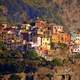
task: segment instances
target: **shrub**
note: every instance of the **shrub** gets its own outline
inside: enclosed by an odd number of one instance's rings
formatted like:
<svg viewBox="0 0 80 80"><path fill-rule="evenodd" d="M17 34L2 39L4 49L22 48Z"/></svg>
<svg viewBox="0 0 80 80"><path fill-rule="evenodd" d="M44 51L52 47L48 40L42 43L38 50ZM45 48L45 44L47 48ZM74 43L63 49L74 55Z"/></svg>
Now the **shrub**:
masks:
<svg viewBox="0 0 80 80"><path fill-rule="evenodd" d="M51 65L58 66L62 66L63 64L61 60L56 58L57 59L53 59L50 63Z"/></svg>
<svg viewBox="0 0 80 80"><path fill-rule="evenodd" d="M63 49L67 47L67 45L63 43L59 43L59 46Z"/></svg>

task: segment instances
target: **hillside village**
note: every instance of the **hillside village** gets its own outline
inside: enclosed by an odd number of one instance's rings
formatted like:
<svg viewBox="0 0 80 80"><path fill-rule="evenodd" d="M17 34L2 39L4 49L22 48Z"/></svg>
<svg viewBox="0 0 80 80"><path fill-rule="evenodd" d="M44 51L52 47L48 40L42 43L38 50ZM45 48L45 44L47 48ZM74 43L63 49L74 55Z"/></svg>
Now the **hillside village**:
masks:
<svg viewBox="0 0 80 80"><path fill-rule="evenodd" d="M46 21L39 19L38 19L34 22L29 23L25 22L22 24L16 25L12 25L12 26L6 23L4 24L0 24L0 41L4 43L8 50L16 51L20 51L23 54L29 51L33 50L37 52L38 56L45 58L48 61L52 61L52 60L57 58L61 60L62 60L63 64L64 62L63 66L55 66L54 69L52 64L52 68L46 67L43 66L43 67L38 66L38 71L34 73L26 73L22 72L18 73L15 74L23 78L19 80L25 80L25 76L32 76L35 78L31 80L49 80L48 77L45 77L46 73L47 75L48 73L53 75L54 74L50 80L79 80L79 73L77 69L79 68L80 63L79 59L76 60L69 58L75 55L80 53L80 32L66 32L65 30L65 26L58 25L54 23L50 23ZM8 79L12 74L5 74L3 77L3 79L10 80ZM18 60L21 62L17 63L17 64L25 62L25 65L27 65L27 63L25 59L21 60ZM32 62L28 64L33 64L34 66L34 62ZM35 66L37 63L36 61ZM61 65L60 63L57 64ZM16 60L17 62L19 61L17 60ZM75 75L78 74L78 76ZM1 54L1 49L0 52ZM15 54L14 51L13 53ZM12 60L11 57L10 59ZM68 63L67 61L68 58ZM38 64L40 64L39 62ZM6 53L7 55L7 52ZM77 66L74 66L75 65ZM44 77L41 77L42 76Z"/></svg>
<svg viewBox="0 0 80 80"><path fill-rule="evenodd" d="M28 50L35 50L38 54L38 55L46 58L46 56L48 60L48 56L49 58L51 54L52 55L54 51L61 48L65 48L65 46L68 50L70 55L71 54L75 53L80 53L80 32L72 32L66 33L68 32L64 31L65 26L58 25L54 23L49 23L46 21L44 21L39 19L35 21L36 22L28 23L24 22L23 24L19 25L15 26L17 25L11 26L7 24L1 24L0 27L0 40L2 40L8 49L17 50L18 50L24 53L25 52Z"/></svg>
<svg viewBox="0 0 80 80"><path fill-rule="evenodd" d="M80 0L0 0L0 80L80 80Z"/></svg>

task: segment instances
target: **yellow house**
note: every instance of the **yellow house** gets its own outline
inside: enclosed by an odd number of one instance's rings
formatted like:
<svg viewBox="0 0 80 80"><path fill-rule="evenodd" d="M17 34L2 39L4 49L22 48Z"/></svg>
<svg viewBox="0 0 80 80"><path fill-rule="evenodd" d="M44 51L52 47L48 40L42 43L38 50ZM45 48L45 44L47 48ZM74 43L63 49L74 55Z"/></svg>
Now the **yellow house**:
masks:
<svg viewBox="0 0 80 80"><path fill-rule="evenodd" d="M50 46L51 48L50 43L51 41L49 37L43 37L42 40L42 47L41 45L42 49L46 50L50 50Z"/></svg>
<svg viewBox="0 0 80 80"><path fill-rule="evenodd" d="M59 43L60 39L58 38L60 37L59 34L53 34L52 37L52 42L55 43Z"/></svg>
<svg viewBox="0 0 80 80"><path fill-rule="evenodd" d="M21 29L24 31L28 31L31 25L29 24L22 24Z"/></svg>

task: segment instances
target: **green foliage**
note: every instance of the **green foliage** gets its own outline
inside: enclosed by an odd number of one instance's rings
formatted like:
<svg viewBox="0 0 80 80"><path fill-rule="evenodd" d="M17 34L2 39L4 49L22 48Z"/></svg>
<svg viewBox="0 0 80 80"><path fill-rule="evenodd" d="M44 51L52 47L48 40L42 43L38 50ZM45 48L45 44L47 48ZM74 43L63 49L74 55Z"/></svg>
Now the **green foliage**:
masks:
<svg viewBox="0 0 80 80"><path fill-rule="evenodd" d="M17 71L18 73L23 72L24 72L25 67L25 63L23 61L15 64L18 66Z"/></svg>
<svg viewBox="0 0 80 80"><path fill-rule="evenodd" d="M15 74L13 75L11 75L9 79L10 80L20 80L20 77Z"/></svg>
<svg viewBox="0 0 80 80"><path fill-rule="evenodd" d="M67 48L67 45L63 43L60 43L58 44L62 49Z"/></svg>
<svg viewBox="0 0 80 80"><path fill-rule="evenodd" d="M4 50L2 51L6 50L6 47L4 43L2 42L4 41L0 41L0 50Z"/></svg>
<svg viewBox="0 0 80 80"><path fill-rule="evenodd" d="M61 9L61 6L57 5L59 7L56 7L56 5L55 1L50 1L50 3L47 3L47 0L23 0L24 2L30 6L38 11L40 15L39 17L44 20L46 20L50 22L53 22L60 25L64 25L64 24L63 20L58 11L62 10ZM58 10L57 11L57 9L58 9Z"/></svg>
<svg viewBox="0 0 80 80"><path fill-rule="evenodd" d="M75 54L74 58L79 59L80 59L80 53L75 53L76 55Z"/></svg>
<svg viewBox="0 0 80 80"><path fill-rule="evenodd" d="M38 57L39 61L44 62L46 61L46 59L42 57Z"/></svg>
<svg viewBox="0 0 80 80"><path fill-rule="evenodd" d="M54 23L61 25L64 25L64 23L61 16L57 13L52 14L54 15L54 20L53 18Z"/></svg>
<svg viewBox="0 0 80 80"><path fill-rule="evenodd" d="M46 76L50 79L49 80L51 80L51 78L54 76L50 73L49 72Z"/></svg>
<svg viewBox="0 0 80 80"><path fill-rule="evenodd" d="M42 5L42 7L46 5L46 0L23 0L25 3L33 7L41 7Z"/></svg>
<svg viewBox="0 0 80 80"><path fill-rule="evenodd" d="M8 50L10 51L7 51L8 56L6 57L13 58L22 58L22 53L19 53L21 52L14 50L16 51L12 50Z"/></svg>
<svg viewBox="0 0 80 80"><path fill-rule="evenodd" d="M47 0L22 0L22 2L25 2L23 3L27 5L31 8L35 10L33 11L38 11L39 13L39 15L38 16L42 19L49 21L51 21L58 24L63 25L64 25L63 19L62 18L59 13L60 9L61 11L61 6L57 5L56 7L56 3L58 3L57 0L55 4L55 0L49 0L51 1ZM28 11L27 14L25 10L24 12L21 7L22 6L24 5L22 5L17 3L16 1L12 0L10 2L12 5L16 3L15 8L16 6L16 10L21 14L19 14L20 18L22 18L23 21L28 21L28 14L27 16ZM10 15L8 13L8 16L4 16L2 12L2 8L5 6L1 5L0 10L0 11L2 15L0 17L0 22L7 22L11 24L18 24L19 22L19 21L15 16L15 19L10 18L12 17L9 18ZM35 16L34 16L35 18L37 17ZM17 13L16 11L15 13Z"/></svg>
<svg viewBox="0 0 80 80"><path fill-rule="evenodd" d="M50 63L52 65L58 66L62 66L63 64L61 60L56 58L57 59L53 59Z"/></svg>
<svg viewBox="0 0 80 80"><path fill-rule="evenodd" d="M31 51L27 51L24 55L25 58L34 59L36 59L38 56L36 52L37 51L32 50Z"/></svg>

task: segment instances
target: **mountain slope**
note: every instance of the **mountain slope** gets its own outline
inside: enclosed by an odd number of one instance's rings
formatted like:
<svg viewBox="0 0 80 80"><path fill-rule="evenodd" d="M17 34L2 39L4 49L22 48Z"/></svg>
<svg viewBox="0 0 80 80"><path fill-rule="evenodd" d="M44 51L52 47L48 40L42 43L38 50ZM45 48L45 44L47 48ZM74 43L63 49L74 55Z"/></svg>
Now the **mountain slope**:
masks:
<svg viewBox="0 0 80 80"><path fill-rule="evenodd" d="M80 29L80 0L65 0L62 6L63 7L63 11L64 12L60 13L64 21L66 27L67 26L71 31L78 30Z"/></svg>
<svg viewBox="0 0 80 80"><path fill-rule="evenodd" d="M80 21L80 0L0 0L0 5L5 7L5 9L3 8L1 13L0 11L1 16L0 19L1 21L1 17L3 17L2 19L6 21L18 23L20 23L29 19L30 21L30 19L35 20L37 16L38 17L40 17L41 18L50 21L48 22L53 22L57 24L64 25L65 25L65 29L72 30L78 29L79 31ZM6 12L5 10L6 8Z"/></svg>
<svg viewBox="0 0 80 80"><path fill-rule="evenodd" d="M54 10L55 6L55 3L52 10L51 2L49 5L46 1L45 3L45 0L42 1L42 0L40 2L37 0L30 0L32 1L26 0L26 4L23 0L6 0L6 3L5 0L1 0L3 1L0 1L4 7L6 7L8 11L7 14L9 14L4 17L8 17L6 18L10 21L21 22L25 20L26 20L26 16L30 19L35 19L36 17L40 17L47 20L52 21L53 21L58 24L63 24L60 16L58 15L56 11L57 11L60 10L58 8L60 7L58 7L55 12ZM38 5L41 4L43 5Z"/></svg>
<svg viewBox="0 0 80 80"><path fill-rule="evenodd" d="M47 15L45 13L45 16L47 16L48 20L53 20L54 22L57 21L58 22L59 20L60 24L62 22L65 26L65 28L71 31L74 30L72 31L76 30L80 30L79 26L80 28L80 0L29 0L31 1L27 0L24 0L24 2L29 4L31 6L36 7L40 9L41 8L40 12L41 10L42 12L43 8L47 9L45 12L48 10L49 14L49 16ZM54 16L58 16L58 18L56 17Z"/></svg>

